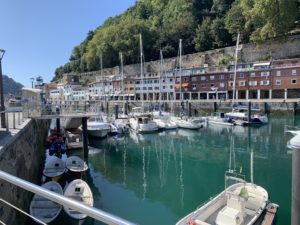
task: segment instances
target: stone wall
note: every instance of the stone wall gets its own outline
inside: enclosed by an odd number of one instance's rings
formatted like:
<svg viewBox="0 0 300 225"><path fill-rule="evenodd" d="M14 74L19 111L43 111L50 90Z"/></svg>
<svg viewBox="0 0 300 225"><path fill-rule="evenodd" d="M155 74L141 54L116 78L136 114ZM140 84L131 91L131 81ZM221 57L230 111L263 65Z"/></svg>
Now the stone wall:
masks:
<svg viewBox="0 0 300 225"><path fill-rule="evenodd" d="M250 44L243 44L240 52L239 50L239 62L254 62L272 59L283 59L300 57L299 48L300 50L300 35L294 35L296 36L291 36L286 40L271 41L271 39L260 45ZM219 66L220 62L225 59L233 59L235 51L235 45L230 47L192 54L182 56L182 68L188 68L201 67L205 66L214 67ZM100 76L100 71L90 72L82 73L79 75L82 83L84 84L95 81L95 76ZM159 72L160 60L154 61L146 62L144 66L145 72L150 73ZM136 74L140 74L140 64L124 65L124 74L134 75ZM164 59L164 66L165 70L172 70L178 66L178 58L172 58ZM111 75L120 74L120 66L115 66L117 67L103 69L103 75ZM64 74L64 81L71 80L66 77L71 77L75 74Z"/></svg>
<svg viewBox="0 0 300 225"><path fill-rule="evenodd" d="M24 128L15 135L7 145L3 147L0 153L0 169L13 175L30 182L39 184L45 157L44 145L48 131L49 125L49 121L43 120L31 120ZM12 204L26 211L28 211L29 206L32 195L31 193L15 186L4 181L0 180L0 197ZM22 214L0 202L0 220L7 224L23 224L26 218Z"/></svg>

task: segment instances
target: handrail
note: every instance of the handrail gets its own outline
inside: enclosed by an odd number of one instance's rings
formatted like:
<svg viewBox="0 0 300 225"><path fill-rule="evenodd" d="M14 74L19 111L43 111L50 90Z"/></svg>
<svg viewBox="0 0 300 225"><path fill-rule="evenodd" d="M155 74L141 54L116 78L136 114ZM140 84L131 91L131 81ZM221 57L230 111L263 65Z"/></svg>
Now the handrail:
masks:
<svg viewBox="0 0 300 225"><path fill-rule="evenodd" d="M52 201L80 212L86 214L90 217L107 224L116 225L133 225L135 224L119 217L103 211L86 205L79 202L63 196L59 194L53 192L24 180L9 174L1 170L0 171L0 179L2 179L26 190L39 195Z"/></svg>

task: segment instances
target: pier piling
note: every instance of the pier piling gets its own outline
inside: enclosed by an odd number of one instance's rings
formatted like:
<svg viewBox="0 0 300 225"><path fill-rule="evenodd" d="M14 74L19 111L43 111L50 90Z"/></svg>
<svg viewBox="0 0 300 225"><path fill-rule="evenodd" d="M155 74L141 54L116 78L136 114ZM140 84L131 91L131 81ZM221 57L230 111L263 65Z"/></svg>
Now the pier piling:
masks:
<svg viewBox="0 0 300 225"><path fill-rule="evenodd" d="M109 113L109 102L107 100L106 105L107 116Z"/></svg>
<svg viewBox="0 0 300 225"><path fill-rule="evenodd" d="M213 106L213 110L215 114L217 111L217 102L214 102Z"/></svg>
<svg viewBox="0 0 300 225"><path fill-rule="evenodd" d="M128 115L128 102L125 102L124 105L124 114L127 115Z"/></svg>
<svg viewBox="0 0 300 225"><path fill-rule="evenodd" d="M57 118L56 121L56 128L58 133L60 133L60 118Z"/></svg>
<svg viewBox="0 0 300 225"><path fill-rule="evenodd" d="M101 101L101 112L104 112L104 108L103 101Z"/></svg>
<svg viewBox="0 0 300 225"><path fill-rule="evenodd" d="M118 118L119 109L118 104L115 104L115 119L119 119Z"/></svg>
<svg viewBox="0 0 300 225"><path fill-rule="evenodd" d="M88 141L87 126L87 117L82 117L82 124L83 140L83 145L84 155L84 159L87 159L88 157Z"/></svg>
<svg viewBox="0 0 300 225"><path fill-rule="evenodd" d="M192 115L192 106L190 101L188 104L188 116L191 117Z"/></svg>
<svg viewBox="0 0 300 225"><path fill-rule="evenodd" d="M251 122L251 103L249 100L248 105L248 122Z"/></svg>
<svg viewBox="0 0 300 225"><path fill-rule="evenodd" d="M291 220L291 224L293 225L300 224L300 135L297 135L291 139L288 146L290 148L293 150L292 163L292 211L291 216L292 216Z"/></svg>

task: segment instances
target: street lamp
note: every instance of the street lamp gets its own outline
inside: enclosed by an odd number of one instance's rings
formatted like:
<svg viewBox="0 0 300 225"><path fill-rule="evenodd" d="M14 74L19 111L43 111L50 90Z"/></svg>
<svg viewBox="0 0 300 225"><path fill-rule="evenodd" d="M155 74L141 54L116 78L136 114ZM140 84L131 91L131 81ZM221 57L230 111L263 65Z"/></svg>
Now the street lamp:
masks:
<svg viewBox="0 0 300 225"><path fill-rule="evenodd" d="M34 78L32 78L34 77L30 78L32 84L32 88L33 88Z"/></svg>
<svg viewBox="0 0 300 225"><path fill-rule="evenodd" d="M4 100L3 85L2 68L2 59L5 53L5 50L1 49L0 50L0 87L1 91L0 89L1 106L1 112L5 111ZM6 122L5 117L5 113L1 113L1 127L4 128L6 127L5 120Z"/></svg>

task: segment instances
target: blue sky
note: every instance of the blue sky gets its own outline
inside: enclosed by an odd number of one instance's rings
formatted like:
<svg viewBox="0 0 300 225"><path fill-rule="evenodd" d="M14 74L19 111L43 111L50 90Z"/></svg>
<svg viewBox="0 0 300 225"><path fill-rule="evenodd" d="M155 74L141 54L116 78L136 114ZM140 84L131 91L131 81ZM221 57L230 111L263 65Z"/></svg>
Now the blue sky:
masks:
<svg viewBox="0 0 300 225"><path fill-rule="evenodd" d="M85 38L89 30L93 30L104 22L108 17L118 15L134 4L136 0L36 0L0 0L1 11L0 14L0 48L5 49L6 52L2 60L2 72L25 86L30 87L31 83L30 78L41 75L45 82L49 82L52 78L57 67L67 62L74 46L80 44Z"/></svg>

